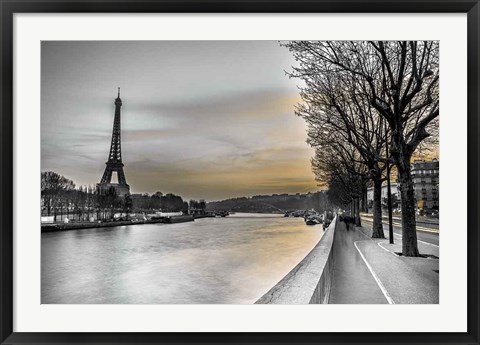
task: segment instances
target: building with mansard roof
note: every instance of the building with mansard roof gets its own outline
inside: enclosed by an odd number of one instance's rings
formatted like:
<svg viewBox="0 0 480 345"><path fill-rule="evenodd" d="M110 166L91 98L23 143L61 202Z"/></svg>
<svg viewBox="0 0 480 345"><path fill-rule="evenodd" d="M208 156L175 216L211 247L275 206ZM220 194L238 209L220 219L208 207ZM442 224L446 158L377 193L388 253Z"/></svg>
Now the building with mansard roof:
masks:
<svg viewBox="0 0 480 345"><path fill-rule="evenodd" d="M435 159L431 161L419 160L414 161L411 167L411 173L414 185L414 189L416 202L416 207L421 210L428 212L439 211L439 161ZM401 197L401 188L400 184L392 181L391 188L391 192L399 201ZM370 205L373 201L373 187L367 188L367 201ZM385 181L382 186L382 202L384 205L384 201L387 197L387 185Z"/></svg>
<svg viewBox="0 0 480 345"><path fill-rule="evenodd" d="M416 160L412 165L411 172L414 184L415 196L418 209L429 211L439 210L439 161L437 160L428 161L422 160Z"/></svg>

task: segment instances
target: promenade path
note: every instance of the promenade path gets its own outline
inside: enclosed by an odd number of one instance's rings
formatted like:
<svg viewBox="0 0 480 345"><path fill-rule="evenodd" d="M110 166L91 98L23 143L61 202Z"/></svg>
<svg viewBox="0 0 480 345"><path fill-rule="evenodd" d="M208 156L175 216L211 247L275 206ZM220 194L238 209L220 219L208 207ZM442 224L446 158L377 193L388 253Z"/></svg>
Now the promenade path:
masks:
<svg viewBox="0 0 480 345"><path fill-rule="evenodd" d="M353 224L348 231L344 222L338 222L337 225L334 244L334 271L332 283L332 288L329 300L329 304L384 304L388 302L383 293L355 245L355 241L362 241L366 239L364 234L355 230Z"/></svg>
<svg viewBox="0 0 480 345"><path fill-rule="evenodd" d="M331 293L329 303L334 304L349 304L360 303L377 304L381 303L400 304L408 303L413 304L434 304L439 302L439 249L438 245L425 242L418 243L420 253L429 256L422 258L412 258L399 256L395 253L401 252L401 237L396 233L394 245L389 244L388 239L371 239L371 228L368 223L361 227L355 228L352 224L347 232L344 222L339 222L336 231L336 236L334 251L334 269Z"/></svg>

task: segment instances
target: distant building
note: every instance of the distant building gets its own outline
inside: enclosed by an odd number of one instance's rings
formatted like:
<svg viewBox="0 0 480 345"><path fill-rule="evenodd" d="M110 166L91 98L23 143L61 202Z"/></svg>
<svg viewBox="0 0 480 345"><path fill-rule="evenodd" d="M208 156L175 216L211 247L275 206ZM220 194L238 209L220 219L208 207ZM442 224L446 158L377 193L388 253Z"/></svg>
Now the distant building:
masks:
<svg viewBox="0 0 480 345"><path fill-rule="evenodd" d="M439 210L439 161L437 160L428 161L422 160L416 160L411 166L411 173L414 185L414 189L417 208L426 211ZM392 197L396 197L399 201L401 197L400 191L401 187L399 183L391 183L391 187ZM373 201L373 187L367 188L367 201L370 206ZM382 186L382 202L384 205L384 201L387 197L387 184L385 181Z"/></svg>
<svg viewBox="0 0 480 345"><path fill-rule="evenodd" d="M414 184L415 195L417 206L420 209L430 211L439 209L439 160L426 161L422 160L417 160L412 165L411 172Z"/></svg>
<svg viewBox="0 0 480 345"><path fill-rule="evenodd" d="M400 199L400 195L397 183L391 183L391 192L392 196L395 196L398 200ZM369 205L373 202L374 196L374 189L375 188L371 187L367 189L367 202ZM382 201L388 198L388 194L387 193L388 189L387 186L387 182L384 182L382 185L381 195Z"/></svg>

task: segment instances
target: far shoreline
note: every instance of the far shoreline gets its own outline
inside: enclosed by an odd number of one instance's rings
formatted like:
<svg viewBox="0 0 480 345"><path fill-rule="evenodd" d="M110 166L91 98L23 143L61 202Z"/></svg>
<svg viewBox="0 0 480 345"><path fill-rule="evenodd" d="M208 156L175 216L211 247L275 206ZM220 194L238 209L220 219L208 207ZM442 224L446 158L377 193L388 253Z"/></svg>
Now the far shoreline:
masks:
<svg viewBox="0 0 480 345"><path fill-rule="evenodd" d="M186 215L181 216L157 219L142 220L132 221L134 220L122 221L86 222L76 222L41 225L41 233L46 233L67 231L76 230L84 230L98 228L104 228L122 226L133 225L156 224L172 224L184 222L188 222L203 218L216 218L208 215L196 215L194 216ZM232 214L247 214L270 215L281 215L281 213L273 212L253 212L235 212Z"/></svg>

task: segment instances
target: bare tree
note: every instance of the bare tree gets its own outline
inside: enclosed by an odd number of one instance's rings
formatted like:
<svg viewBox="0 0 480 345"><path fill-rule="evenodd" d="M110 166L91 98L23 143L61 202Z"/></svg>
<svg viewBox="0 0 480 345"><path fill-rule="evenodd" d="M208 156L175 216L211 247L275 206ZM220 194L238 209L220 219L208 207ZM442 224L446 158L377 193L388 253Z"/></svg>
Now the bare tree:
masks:
<svg viewBox="0 0 480 345"><path fill-rule="evenodd" d="M326 136L326 140L322 145L316 146L315 155L311 161L312 169L315 174L317 181L322 182L327 181L329 188L329 197L341 206L350 205L350 212L355 218L355 222L357 226L361 226L360 211L359 202L362 196L369 173L367 168L360 156L353 146L344 142L336 142L334 138L327 140L331 136ZM383 230L376 235L376 237L383 237ZM340 195L336 198L333 192L335 189Z"/></svg>
<svg viewBox="0 0 480 345"><path fill-rule="evenodd" d="M418 256L415 214L416 210L413 180L411 174L411 160L414 153L425 140L431 138L436 139L438 130L439 102L439 47L438 42L378 42L369 42L381 67L381 73L365 76L372 95L371 104L387 121L392 132L391 145L391 154L397 168L401 190L402 216L402 251L405 256Z"/></svg>
<svg viewBox="0 0 480 345"><path fill-rule="evenodd" d="M374 186L373 228L372 237L377 238L384 238L382 222L381 195L382 182L384 178L383 173L390 161L385 156L385 146L388 128L384 125L385 121L371 105L369 93L365 86L359 87L362 81L360 77L338 68L332 68L331 63L317 58L317 51L322 47L320 42L295 41L284 44L292 52L299 63L299 67L294 67L290 76L299 78L304 82L305 86L299 88L303 102L297 106L297 114L306 120L308 127L308 142L315 147L324 147L336 142L337 149L332 154L343 155L346 162L352 162L353 157L350 153L352 149L358 153L355 157L355 161L368 167L366 173L361 170L363 175L372 178ZM349 148L338 151L343 142ZM358 202L363 193L364 187L358 197L354 202Z"/></svg>
<svg viewBox="0 0 480 345"><path fill-rule="evenodd" d="M402 251L405 256L418 256L415 215L416 208L411 169L411 160L414 153L427 140L437 138L439 109L439 42L396 41L378 42L354 41L336 41L334 42L293 42L293 51L301 49L303 53L296 55L296 59L304 69L296 70L300 77L308 76L315 85L330 82L338 82L338 89L348 92L358 92L365 95L370 107L377 112L380 118L387 122L391 137L389 141L392 161L397 168L401 190L403 246Z"/></svg>
<svg viewBox="0 0 480 345"><path fill-rule="evenodd" d="M47 211L47 215L50 216L53 208L54 218L56 222L57 211L58 207L62 207L67 202L66 197L66 191L70 191L74 189L75 185L73 181L57 173L50 171L45 172L41 172L41 196L43 200L44 206Z"/></svg>

